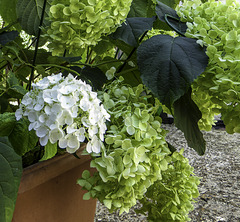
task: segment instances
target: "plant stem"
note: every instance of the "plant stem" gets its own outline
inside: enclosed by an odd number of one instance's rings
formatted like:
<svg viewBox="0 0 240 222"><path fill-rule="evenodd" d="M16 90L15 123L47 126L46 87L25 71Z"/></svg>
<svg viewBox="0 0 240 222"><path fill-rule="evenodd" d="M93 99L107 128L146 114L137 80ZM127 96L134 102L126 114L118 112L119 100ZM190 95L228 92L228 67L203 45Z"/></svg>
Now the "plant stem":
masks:
<svg viewBox="0 0 240 222"><path fill-rule="evenodd" d="M34 55L33 59L32 68L31 75L30 75L28 88L30 91L31 87L31 84L34 78L34 69L36 61L37 54L38 48L41 32L41 28L43 24L43 20L46 6L47 0L44 0L42 12L40 22L38 31L37 40L36 42Z"/></svg>

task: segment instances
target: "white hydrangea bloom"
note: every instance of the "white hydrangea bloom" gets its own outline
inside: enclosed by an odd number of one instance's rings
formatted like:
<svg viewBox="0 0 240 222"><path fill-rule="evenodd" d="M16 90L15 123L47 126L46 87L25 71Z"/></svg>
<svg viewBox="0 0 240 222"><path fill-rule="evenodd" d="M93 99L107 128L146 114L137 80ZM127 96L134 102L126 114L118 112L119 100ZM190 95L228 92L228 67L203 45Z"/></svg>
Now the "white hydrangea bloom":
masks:
<svg viewBox="0 0 240 222"><path fill-rule="evenodd" d="M110 119L110 116L104 108L100 101L97 97L97 93L92 91L92 87L81 80L78 80L70 74L64 78L60 72L59 74L46 77L41 80L37 83L33 84L33 90L27 93L23 98L19 108L15 113L16 119L18 120L27 115L29 122L30 120L29 130L35 130L41 145L44 146L49 142L53 144L57 142L60 148L65 148L69 153L73 153L80 147L80 143L84 142L87 138L87 152L100 153L104 139L104 135L107 128L106 125L106 121Z"/></svg>

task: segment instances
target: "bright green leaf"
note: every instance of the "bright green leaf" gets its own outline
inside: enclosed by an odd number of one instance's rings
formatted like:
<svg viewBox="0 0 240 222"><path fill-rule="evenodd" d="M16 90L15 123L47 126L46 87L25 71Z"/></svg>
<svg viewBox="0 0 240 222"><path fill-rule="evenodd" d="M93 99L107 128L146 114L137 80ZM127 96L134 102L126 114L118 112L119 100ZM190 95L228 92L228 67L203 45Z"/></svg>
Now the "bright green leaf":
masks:
<svg viewBox="0 0 240 222"><path fill-rule="evenodd" d="M57 152L57 143L53 144L49 142L48 142L46 146L44 148L44 154L40 161L43 161L51 158L55 156Z"/></svg>

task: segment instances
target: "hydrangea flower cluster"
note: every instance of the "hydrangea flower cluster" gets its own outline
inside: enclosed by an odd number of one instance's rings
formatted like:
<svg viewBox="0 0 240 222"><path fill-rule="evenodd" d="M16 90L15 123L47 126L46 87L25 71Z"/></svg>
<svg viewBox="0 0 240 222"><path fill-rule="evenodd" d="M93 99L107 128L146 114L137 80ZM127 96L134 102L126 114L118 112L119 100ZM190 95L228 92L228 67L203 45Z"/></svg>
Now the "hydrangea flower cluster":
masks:
<svg viewBox="0 0 240 222"><path fill-rule="evenodd" d="M102 35L107 35L115 31L120 24L124 21L127 16L130 9L131 4L132 0L103 0L99 1L93 0L54 0L51 2L51 6L49 14L49 19L51 24L47 31L47 36L51 39L49 47L53 49L53 54L58 55L62 53L65 49L69 49L69 53L79 52L79 48L80 49L86 48L86 46L93 46L97 44L101 39Z"/></svg>
<svg viewBox="0 0 240 222"><path fill-rule="evenodd" d="M53 144L57 142L60 148L66 148L67 152L73 153L80 147L80 143L85 141L86 138L88 141L86 148L88 153L99 153L101 149L102 143L106 129L106 120L109 120L110 116L104 108L100 101L97 97L97 93L92 91L92 87L81 80L76 79L70 73L65 79L60 72L59 74L46 77L41 80L37 83L33 85L33 90L27 93L23 98L19 108L15 114L17 120L21 119L23 116L27 116L30 122L29 131L33 129L36 131L36 135L40 138L40 145L45 146L49 141Z"/></svg>

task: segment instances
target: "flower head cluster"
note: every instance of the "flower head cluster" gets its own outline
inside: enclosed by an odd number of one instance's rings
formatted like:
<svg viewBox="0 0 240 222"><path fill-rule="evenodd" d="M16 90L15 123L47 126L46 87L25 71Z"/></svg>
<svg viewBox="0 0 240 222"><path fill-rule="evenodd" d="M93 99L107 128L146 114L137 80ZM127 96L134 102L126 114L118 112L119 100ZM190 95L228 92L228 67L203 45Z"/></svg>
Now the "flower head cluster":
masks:
<svg viewBox="0 0 240 222"><path fill-rule="evenodd" d="M106 129L106 120L109 120L110 116L106 111L100 101L97 97L97 93L92 91L91 86L82 81L74 78L70 73L65 79L60 72L59 74L46 77L41 80L37 83L33 85L33 90L27 93L23 98L20 107L15 113L17 121L26 115L30 121L29 130L35 129L37 135L40 139L40 145L45 146L49 141L53 144L57 142L60 148L65 148L69 153L73 153L80 147L80 143L88 139L87 147L86 148L89 153L93 152L98 153L100 152L102 143Z"/></svg>
<svg viewBox="0 0 240 222"><path fill-rule="evenodd" d="M131 5L132 0L100 0L102 1L90 0L52 0L49 15L49 19L51 23L50 27L47 30L47 35L50 39L51 44L48 46L53 49L53 54L58 55L63 53L65 49L68 49L70 53L78 53L80 49L95 45L102 39L102 36L107 35L115 31L127 16Z"/></svg>

